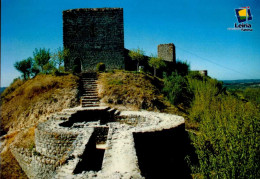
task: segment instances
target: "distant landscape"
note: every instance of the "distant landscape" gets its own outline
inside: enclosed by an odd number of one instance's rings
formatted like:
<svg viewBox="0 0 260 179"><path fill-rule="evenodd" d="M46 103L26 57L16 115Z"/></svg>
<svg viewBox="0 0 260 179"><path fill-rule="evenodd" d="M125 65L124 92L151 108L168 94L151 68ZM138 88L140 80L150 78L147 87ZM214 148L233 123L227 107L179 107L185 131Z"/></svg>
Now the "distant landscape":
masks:
<svg viewBox="0 0 260 179"><path fill-rule="evenodd" d="M247 88L248 87L260 88L260 79L246 79L242 80L222 80L224 84L224 87L227 87L229 89Z"/></svg>

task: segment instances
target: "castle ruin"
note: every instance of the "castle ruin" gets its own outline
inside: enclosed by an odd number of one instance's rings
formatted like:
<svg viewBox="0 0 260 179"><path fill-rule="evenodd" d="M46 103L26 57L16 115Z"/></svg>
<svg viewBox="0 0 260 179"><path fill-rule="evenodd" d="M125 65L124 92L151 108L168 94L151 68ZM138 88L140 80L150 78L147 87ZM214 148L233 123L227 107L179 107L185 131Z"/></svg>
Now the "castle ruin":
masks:
<svg viewBox="0 0 260 179"><path fill-rule="evenodd" d="M96 70L96 65L101 62L105 64L107 69L120 69L133 70L136 66L136 62L128 58L128 50L124 48L124 36L123 13L123 8L83 8L81 9L75 9L63 11L63 40L64 48L69 50L70 56L65 59L65 71L71 71L77 69L76 72L88 72ZM173 67L176 61L175 51L175 47L173 43L168 44L162 44L158 46L158 56L164 60L169 68ZM139 64L144 66L148 69L150 68L148 64Z"/></svg>
<svg viewBox="0 0 260 179"><path fill-rule="evenodd" d="M69 50L70 54L69 58L65 59L65 70L68 71L73 70L73 68L78 68L78 71L93 71L96 69L96 65L100 62L102 62L106 65L107 69L124 69L124 43L123 8L85 8L83 9L75 9L63 11L63 38L64 48Z"/></svg>
<svg viewBox="0 0 260 179"><path fill-rule="evenodd" d="M176 62L176 60L175 47L173 43L168 43L170 44L162 44L158 45L158 57L163 59L164 61L171 62L175 64Z"/></svg>

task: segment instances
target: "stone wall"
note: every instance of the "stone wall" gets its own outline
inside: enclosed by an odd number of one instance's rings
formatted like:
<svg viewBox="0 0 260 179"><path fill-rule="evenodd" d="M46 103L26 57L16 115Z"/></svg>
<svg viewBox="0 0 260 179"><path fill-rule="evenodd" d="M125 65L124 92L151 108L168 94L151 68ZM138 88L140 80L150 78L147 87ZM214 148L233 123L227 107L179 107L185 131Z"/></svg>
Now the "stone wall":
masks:
<svg viewBox="0 0 260 179"><path fill-rule="evenodd" d="M33 178L34 176L34 174L32 170L31 171L32 165L32 151L31 151L27 149L21 148L17 148L13 146L11 147L11 151L13 155L16 159L21 167L28 177L29 178Z"/></svg>
<svg viewBox="0 0 260 179"><path fill-rule="evenodd" d="M202 76L208 76L208 71L206 70L193 70L193 72L197 72L198 73Z"/></svg>
<svg viewBox="0 0 260 179"><path fill-rule="evenodd" d="M55 159L50 158L40 154L41 153L36 152L35 150L31 151L25 148L16 148L15 146L11 146L11 151L13 155L16 159L23 170L30 179L39 178L50 178L54 175L57 165L57 160Z"/></svg>
<svg viewBox="0 0 260 179"><path fill-rule="evenodd" d="M158 57L162 58L164 61L176 63L176 60L175 47L173 43L168 43L170 44L162 44L158 45Z"/></svg>
<svg viewBox="0 0 260 179"><path fill-rule="evenodd" d="M35 148L31 151L27 149L10 148L13 154L18 162L29 178L113 178L140 178L149 177L154 175L166 178L169 176L176 177L184 172L182 162L185 156L183 152L184 146L182 142L184 129L184 120L182 117L168 114L144 111L120 111L103 106L104 107L78 108L67 109L49 117L49 120L38 125L35 131ZM94 120L90 121L88 119L90 113L96 116ZM106 113L108 117L101 124L101 117ZM66 121L70 121L71 125L64 125ZM152 171L149 169L151 165L154 167ZM79 121L78 117L86 119ZM167 162L163 163L165 157ZM157 160L151 159L151 157Z"/></svg>
<svg viewBox="0 0 260 179"><path fill-rule="evenodd" d="M63 38L64 48L67 48L70 53L70 57L65 59L65 68L67 71L73 69L77 63L79 65L82 71L92 71L96 69L97 63L101 62L105 63L107 69L115 69L124 68L124 40L123 17L123 8L88 8L86 9L75 9L63 11Z"/></svg>
<svg viewBox="0 0 260 179"><path fill-rule="evenodd" d="M47 157L53 158L56 159L60 159L66 151L70 149L72 147L72 143L76 140L78 134L76 132L72 131L69 132L60 130L54 131L44 126L48 126L51 121L47 121L49 122L39 124L36 130L35 131L35 139L36 151Z"/></svg>

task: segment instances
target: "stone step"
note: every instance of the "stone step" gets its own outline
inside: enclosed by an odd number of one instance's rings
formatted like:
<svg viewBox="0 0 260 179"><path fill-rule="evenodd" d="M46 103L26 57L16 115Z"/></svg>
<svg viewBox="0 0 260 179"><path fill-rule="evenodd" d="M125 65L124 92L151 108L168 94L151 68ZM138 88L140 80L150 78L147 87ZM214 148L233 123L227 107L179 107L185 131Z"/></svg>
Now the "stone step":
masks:
<svg viewBox="0 0 260 179"><path fill-rule="evenodd" d="M82 79L81 81L84 83L84 82L87 83L91 83L89 82L95 83L98 81L93 79L91 80Z"/></svg>
<svg viewBox="0 0 260 179"><path fill-rule="evenodd" d="M96 73L84 73L86 74L82 74L81 83L82 81L83 90L83 94L81 98L81 106L84 107L95 107L99 106L100 101L99 100L97 89L97 77Z"/></svg>
<svg viewBox="0 0 260 179"><path fill-rule="evenodd" d="M82 96L97 96L98 94L98 92L96 91L92 91L86 92L87 91L83 92Z"/></svg>
<svg viewBox="0 0 260 179"><path fill-rule="evenodd" d="M82 104L99 104L99 101L82 101Z"/></svg>
<svg viewBox="0 0 260 179"><path fill-rule="evenodd" d="M97 85L83 85L83 88L97 88Z"/></svg>
<svg viewBox="0 0 260 179"><path fill-rule="evenodd" d="M97 83L95 82L84 82L81 84L86 85L97 85Z"/></svg>
<svg viewBox="0 0 260 179"><path fill-rule="evenodd" d="M83 86L90 86L97 87L97 83L84 83Z"/></svg>
<svg viewBox="0 0 260 179"><path fill-rule="evenodd" d="M95 92L93 91L89 91L84 93L87 95L93 95L98 96L98 94L95 90Z"/></svg>
<svg viewBox="0 0 260 179"><path fill-rule="evenodd" d="M90 97L92 98L86 97L82 97L81 99L85 101L88 100L93 100L91 101L95 100L97 101L101 100L97 97Z"/></svg>
<svg viewBox="0 0 260 179"><path fill-rule="evenodd" d="M87 99L85 100L90 99L95 99L99 100L99 98L96 94L95 96L93 95L91 96L82 96L81 99Z"/></svg>
<svg viewBox="0 0 260 179"><path fill-rule="evenodd" d="M81 101L81 103L82 105L87 104L100 104L100 102L98 101Z"/></svg>
<svg viewBox="0 0 260 179"><path fill-rule="evenodd" d="M85 99L87 98L82 98L82 102L99 102L98 98L94 99L95 98L90 99L92 98L89 98Z"/></svg>
<svg viewBox="0 0 260 179"><path fill-rule="evenodd" d="M99 107L99 105L82 105L82 107Z"/></svg>
<svg viewBox="0 0 260 179"><path fill-rule="evenodd" d="M89 86L93 87L91 86L96 87L97 87L97 84L91 84L87 83L89 84L85 84L81 85L84 87L88 86L87 87Z"/></svg>
<svg viewBox="0 0 260 179"><path fill-rule="evenodd" d="M82 97L91 98L92 98L95 97L93 98L99 97L97 95L85 94L83 94Z"/></svg>
<svg viewBox="0 0 260 179"><path fill-rule="evenodd" d="M83 89L88 89L97 90L97 87L83 87Z"/></svg>
<svg viewBox="0 0 260 179"><path fill-rule="evenodd" d="M97 95L97 90L85 90L82 92L86 94L91 93L96 93Z"/></svg>

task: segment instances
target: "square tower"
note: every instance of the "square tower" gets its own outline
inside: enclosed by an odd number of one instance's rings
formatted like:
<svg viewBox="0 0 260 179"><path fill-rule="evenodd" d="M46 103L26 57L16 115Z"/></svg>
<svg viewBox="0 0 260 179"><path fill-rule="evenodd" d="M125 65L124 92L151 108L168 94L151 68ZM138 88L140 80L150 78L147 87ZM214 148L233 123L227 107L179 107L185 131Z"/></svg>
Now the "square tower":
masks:
<svg viewBox="0 0 260 179"><path fill-rule="evenodd" d="M176 62L175 47L173 43L168 43L170 44L162 44L158 45L158 57L163 59L164 61L169 62L173 62L175 64Z"/></svg>
<svg viewBox="0 0 260 179"><path fill-rule="evenodd" d="M117 69L124 68L124 39L123 16L123 8L85 8L83 9L75 9L63 11L63 42L64 48L69 49L69 57L65 61L65 70L69 71L76 67L82 71L93 71L96 69L96 65L100 62L104 63L107 69Z"/></svg>

